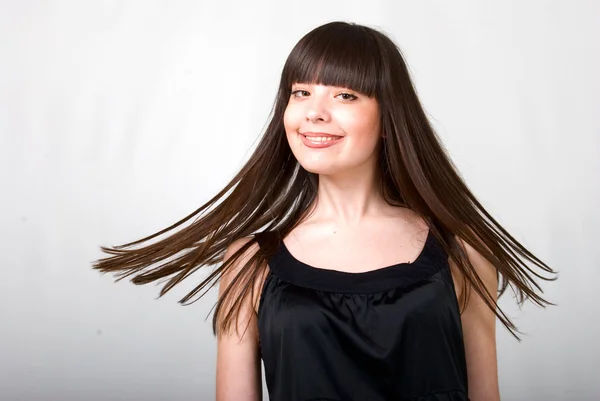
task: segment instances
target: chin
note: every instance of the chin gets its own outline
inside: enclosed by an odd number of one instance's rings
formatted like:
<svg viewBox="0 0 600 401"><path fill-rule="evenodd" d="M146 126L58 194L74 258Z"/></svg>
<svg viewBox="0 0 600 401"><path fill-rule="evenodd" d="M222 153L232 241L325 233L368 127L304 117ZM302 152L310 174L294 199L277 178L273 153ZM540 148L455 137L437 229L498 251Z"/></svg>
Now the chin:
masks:
<svg viewBox="0 0 600 401"><path fill-rule="evenodd" d="M311 163L299 162L302 167L308 172L320 175L331 175L337 173L339 170L339 168L336 168L330 165L324 165L320 163Z"/></svg>

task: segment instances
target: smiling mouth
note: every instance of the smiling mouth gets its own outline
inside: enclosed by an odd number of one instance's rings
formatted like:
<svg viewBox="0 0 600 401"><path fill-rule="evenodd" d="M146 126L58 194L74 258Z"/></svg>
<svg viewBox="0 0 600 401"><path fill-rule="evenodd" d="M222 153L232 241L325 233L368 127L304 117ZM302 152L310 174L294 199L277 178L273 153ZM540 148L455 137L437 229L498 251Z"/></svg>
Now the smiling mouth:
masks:
<svg viewBox="0 0 600 401"><path fill-rule="evenodd" d="M314 135L309 135L299 134L303 137L311 141L316 142L327 142L342 138L342 136L322 135L324 136Z"/></svg>
<svg viewBox="0 0 600 401"><path fill-rule="evenodd" d="M313 148L317 149L322 148L326 148L334 146L343 140L344 138L343 136L325 135L320 135L316 133L315 134L307 135L299 133L302 143L309 148Z"/></svg>

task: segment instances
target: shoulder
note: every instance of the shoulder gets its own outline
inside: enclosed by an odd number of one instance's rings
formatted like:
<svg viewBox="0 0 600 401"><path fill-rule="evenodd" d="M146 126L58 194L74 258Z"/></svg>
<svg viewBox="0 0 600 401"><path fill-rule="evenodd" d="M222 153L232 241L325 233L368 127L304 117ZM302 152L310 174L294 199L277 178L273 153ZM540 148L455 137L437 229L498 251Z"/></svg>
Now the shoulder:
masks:
<svg viewBox="0 0 600 401"><path fill-rule="evenodd" d="M255 312L257 311L259 295L264 283L266 269L262 269L259 265L252 267L245 268L260 248L259 244L254 240L254 236L250 236L234 240L226 249L223 259L223 270L219 282L219 296L223 296L230 286L233 293L231 299L239 297L245 292L244 288L252 282L253 292L253 296L244 300L249 305L254 305ZM254 275L252 270L257 271L258 274Z"/></svg>
<svg viewBox="0 0 600 401"><path fill-rule="evenodd" d="M458 236L455 236L456 241L471 265L474 273L478 276L484 286L493 298L495 298L498 284L497 268L470 244L464 239ZM449 260L457 291L459 294L463 292L468 282L465 279L464 274L458 267L456 261ZM488 247L479 238L475 236L479 246L491 253Z"/></svg>
<svg viewBox="0 0 600 401"><path fill-rule="evenodd" d="M244 267L256 253L259 249L258 242L248 245L255 237L244 237L235 240L227 247L223 257L223 269L220 280L220 284L221 292L235 279Z"/></svg>
<svg viewBox="0 0 600 401"><path fill-rule="evenodd" d="M234 255L255 238L252 236L248 236L250 237L245 237L234 240L227 248L224 255L223 260L225 262L232 258ZM244 259L246 260L250 258L258 251L259 247L256 242L248 247L240 256L240 259ZM239 265L237 262L234 264Z"/></svg>

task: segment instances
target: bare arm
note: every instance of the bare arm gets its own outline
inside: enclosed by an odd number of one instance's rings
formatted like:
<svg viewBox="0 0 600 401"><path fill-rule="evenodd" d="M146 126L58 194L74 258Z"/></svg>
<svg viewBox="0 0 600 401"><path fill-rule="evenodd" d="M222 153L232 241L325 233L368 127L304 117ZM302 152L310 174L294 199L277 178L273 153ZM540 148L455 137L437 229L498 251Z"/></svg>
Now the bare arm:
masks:
<svg viewBox="0 0 600 401"><path fill-rule="evenodd" d="M249 299L242 307L238 322L238 333L233 330L227 334L218 333L217 340L216 401L262 401L261 365L258 344L258 331L256 317L252 304ZM237 272L239 267L244 263L251 254L257 250L257 246L253 246L238 260L231 270L222 276L219 286L219 297L223 293ZM241 246L248 242L250 238L244 238L233 243L226 252L224 260L228 260ZM249 317L251 323L246 330Z"/></svg>
<svg viewBox="0 0 600 401"><path fill-rule="evenodd" d="M471 290L469 302L461 317L462 321L467 367L469 387L469 396L472 401L500 401L497 364L496 341L496 315L489 308L475 290ZM498 283L494 266L492 265L472 247L463 241L459 240L471 263L494 300L497 300L497 287ZM453 273L457 272L457 267L452 261ZM463 289L457 287L458 295ZM457 285L460 280L454 281Z"/></svg>

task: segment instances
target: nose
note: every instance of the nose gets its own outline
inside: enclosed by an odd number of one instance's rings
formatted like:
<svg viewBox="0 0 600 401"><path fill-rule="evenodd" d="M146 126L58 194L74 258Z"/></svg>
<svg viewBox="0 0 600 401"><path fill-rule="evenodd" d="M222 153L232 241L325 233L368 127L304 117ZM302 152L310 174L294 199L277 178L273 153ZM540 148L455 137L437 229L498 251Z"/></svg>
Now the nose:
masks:
<svg viewBox="0 0 600 401"><path fill-rule="evenodd" d="M306 114L307 121L313 122L328 122L330 119L330 114L328 108L326 99L321 96L313 95L308 103Z"/></svg>

